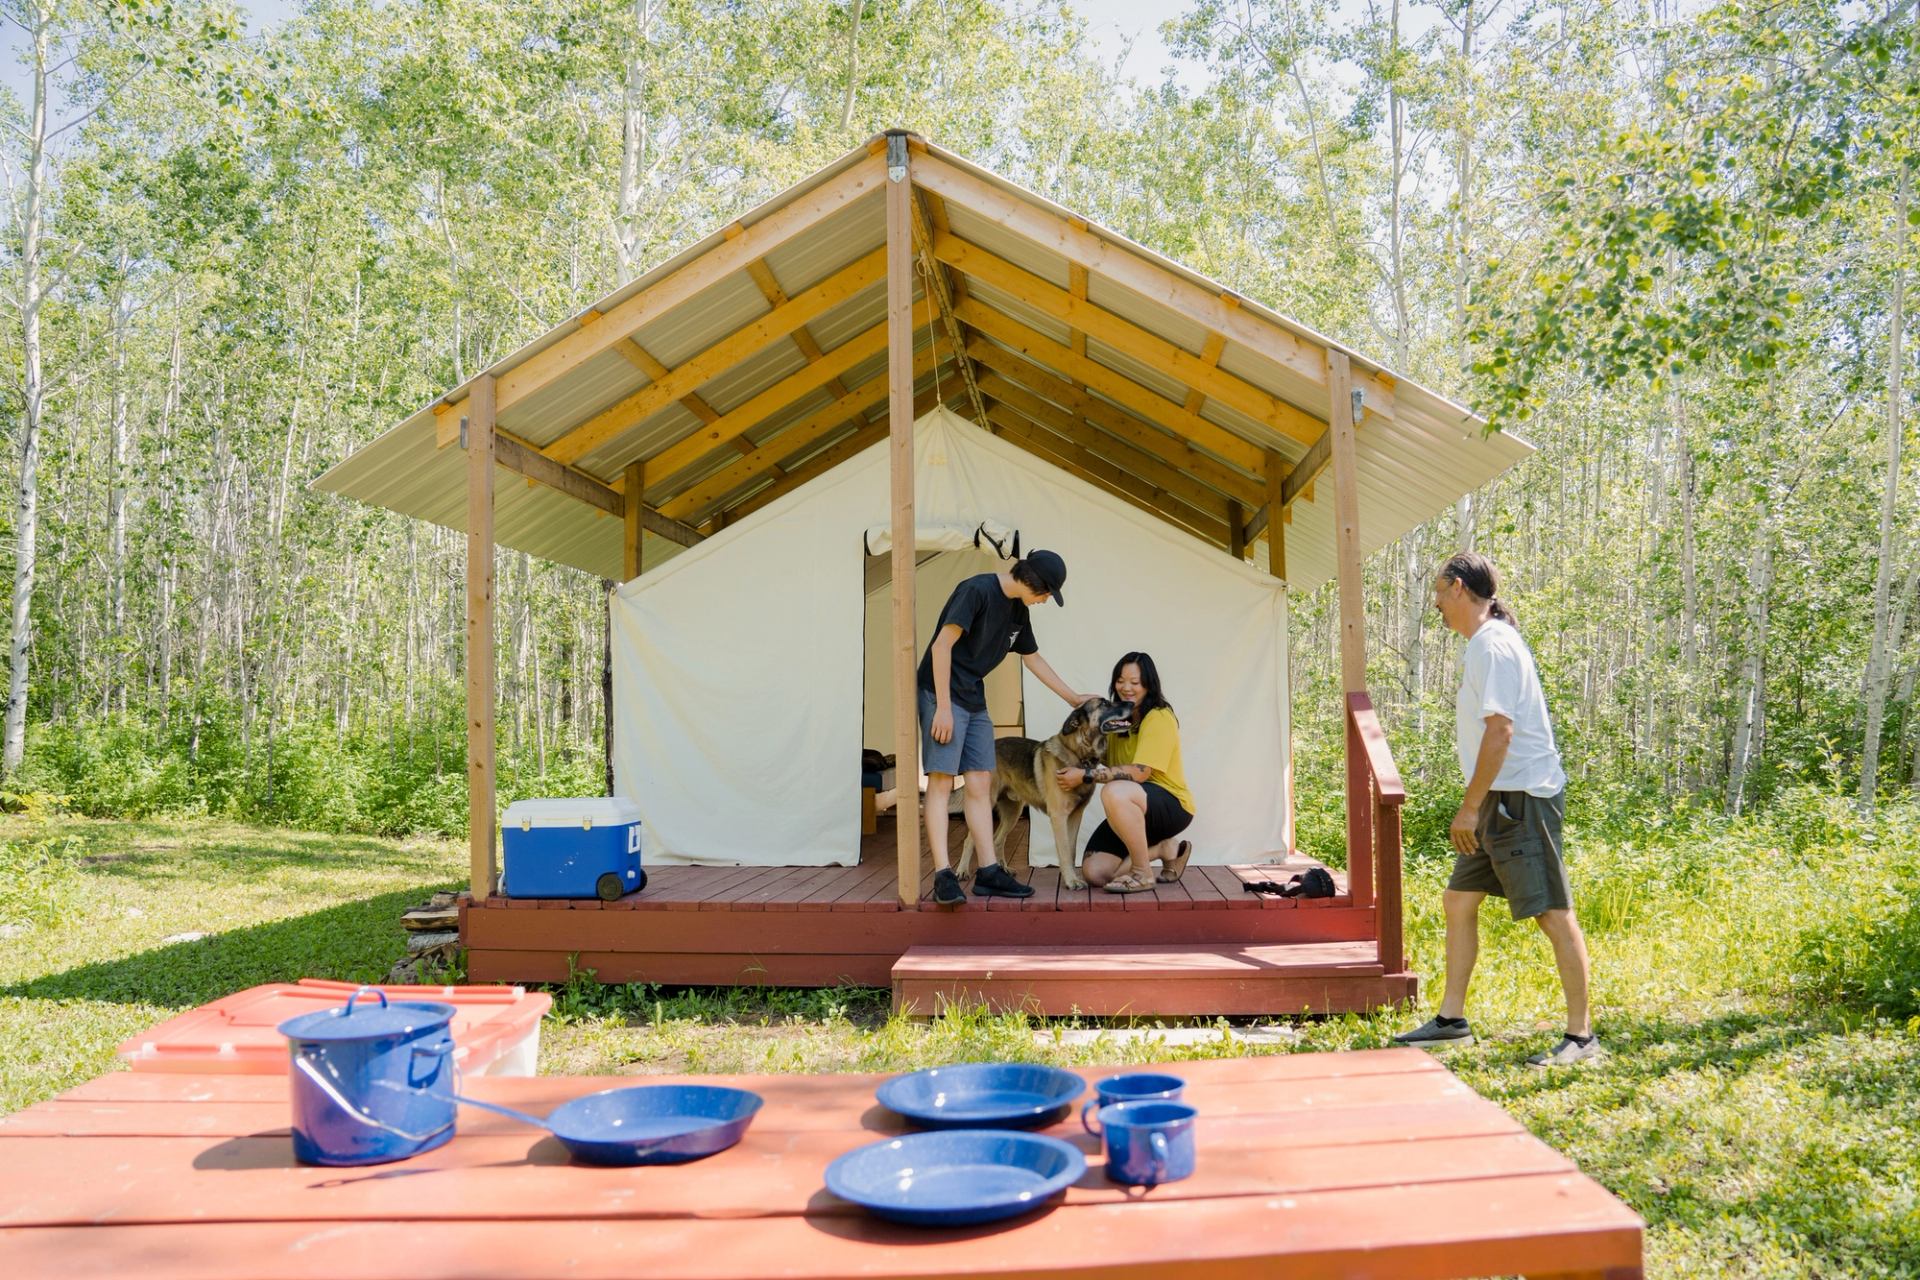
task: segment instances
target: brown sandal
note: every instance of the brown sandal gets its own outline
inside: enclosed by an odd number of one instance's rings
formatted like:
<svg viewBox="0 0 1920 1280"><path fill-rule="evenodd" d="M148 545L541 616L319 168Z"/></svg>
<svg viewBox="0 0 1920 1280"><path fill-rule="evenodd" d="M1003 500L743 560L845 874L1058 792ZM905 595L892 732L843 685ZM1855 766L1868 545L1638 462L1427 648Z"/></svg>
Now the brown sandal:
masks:
<svg viewBox="0 0 1920 1280"><path fill-rule="evenodd" d="M1164 862L1163 868L1156 878L1158 883L1177 883L1183 874L1192 850L1192 841L1183 840L1178 843L1176 856Z"/></svg>
<svg viewBox="0 0 1920 1280"><path fill-rule="evenodd" d="M1105 891L1111 893L1128 894L1153 891L1156 886L1155 881L1134 870L1130 870L1124 874L1115 878L1104 886Z"/></svg>

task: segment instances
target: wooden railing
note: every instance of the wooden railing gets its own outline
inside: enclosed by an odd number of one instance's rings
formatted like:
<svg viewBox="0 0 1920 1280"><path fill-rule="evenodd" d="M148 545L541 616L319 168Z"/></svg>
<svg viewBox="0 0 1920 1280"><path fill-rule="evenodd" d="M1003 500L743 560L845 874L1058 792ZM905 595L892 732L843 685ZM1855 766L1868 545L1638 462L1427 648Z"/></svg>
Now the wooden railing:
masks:
<svg viewBox="0 0 1920 1280"><path fill-rule="evenodd" d="M1354 906L1375 906L1380 960L1385 973L1398 973L1404 969L1401 808L1406 795L1386 739L1367 693L1347 693L1347 785L1346 790L1349 888Z"/></svg>

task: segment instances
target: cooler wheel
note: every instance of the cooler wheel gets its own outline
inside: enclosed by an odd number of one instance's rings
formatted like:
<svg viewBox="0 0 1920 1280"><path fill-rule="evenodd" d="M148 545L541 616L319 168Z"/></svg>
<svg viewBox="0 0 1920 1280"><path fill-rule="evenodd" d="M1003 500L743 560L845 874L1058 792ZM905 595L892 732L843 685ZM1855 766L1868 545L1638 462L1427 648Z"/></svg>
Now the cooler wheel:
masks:
<svg viewBox="0 0 1920 1280"><path fill-rule="evenodd" d="M645 889L647 884L647 873L643 867L637 871L637 877L633 891L639 892Z"/></svg>
<svg viewBox="0 0 1920 1280"><path fill-rule="evenodd" d="M616 901L623 896L622 878L615 872L602 874L596 881L596 893L599 899L609 902Z"/></svg>

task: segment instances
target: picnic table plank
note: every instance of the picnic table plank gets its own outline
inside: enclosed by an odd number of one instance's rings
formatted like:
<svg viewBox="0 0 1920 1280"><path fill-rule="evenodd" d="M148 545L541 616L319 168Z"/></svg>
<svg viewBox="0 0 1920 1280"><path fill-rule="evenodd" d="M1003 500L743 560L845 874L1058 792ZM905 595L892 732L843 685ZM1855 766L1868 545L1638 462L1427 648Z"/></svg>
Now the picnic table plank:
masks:
<svg viewBox="0 0 1920 1280"><path fill-rule="evenodd" d="M0 1262L14 1275L182 1277L255 1277L259 1280L446 1280L562 1274L587 1280L645 1276L652 1280L800 1280L853 1275L868 1280L1088 1277L1224 1280L1371 1275L1415 1280L1493 1274L1542 1275L1640 1266L1642 1222L1602 1188L1576 1173L1559 1173L1191 1201L1144 1197L1117 1203L1059 1205L1012 1224L928 1230L828 1212L766 1219L591 1219L546 1226L523 1219L451 1222L335 1220L0 1229ZM396 1195L427 1195L424 1186L387 1196L389 1214Z"/></svg>

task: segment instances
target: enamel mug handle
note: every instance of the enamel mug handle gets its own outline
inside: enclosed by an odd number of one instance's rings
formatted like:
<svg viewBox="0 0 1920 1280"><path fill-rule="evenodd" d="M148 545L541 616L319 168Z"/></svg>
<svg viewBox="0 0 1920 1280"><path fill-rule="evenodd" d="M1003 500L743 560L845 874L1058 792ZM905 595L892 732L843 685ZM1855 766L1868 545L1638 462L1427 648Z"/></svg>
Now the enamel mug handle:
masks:
<svg viewBox="0 0 1920 1280"><path fill-rule="evenodd" d="M1095 1126L1092 1116L1100 1109L1101 1104L1097 1098L1083 1105L1081 1113L1082 1126L1090 1135L1101 1136L1101 1130Z"/></svg>
<svg viewBox="0 0 1920 1280"><path fill-rule="evenodd" d="M1151 1167L1153 1181L1157 1183L1166 1180L1170 1162L1169 1143L1165 1133L1156 1130L1149 1133L1149 1143L1152 1154Z"/></svg>

